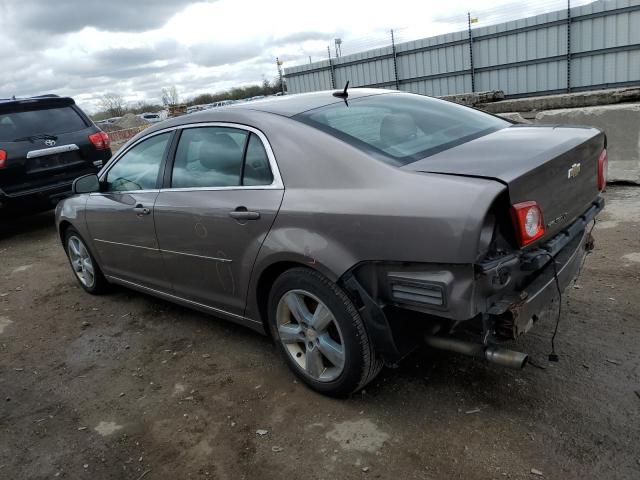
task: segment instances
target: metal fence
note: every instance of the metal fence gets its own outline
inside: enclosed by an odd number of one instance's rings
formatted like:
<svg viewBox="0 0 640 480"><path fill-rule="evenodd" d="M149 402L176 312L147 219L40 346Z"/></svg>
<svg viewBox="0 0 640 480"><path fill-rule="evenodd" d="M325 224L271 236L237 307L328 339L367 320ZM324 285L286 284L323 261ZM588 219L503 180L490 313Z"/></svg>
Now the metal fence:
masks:
<svg viewBox="0 0 640 480"><path fill-rule="evenodd" d="M388 46L331 59L330 49L327 60L288 68L284 72L289 93L298 93L343 87L350 80L350 86L388 88L435 96L449 95L477 91L502 90L507 97L530 96L626 86L640 84L640 0L601 0L586 5L559 10L522 19L473 29L473 18L469 16L468 30L397 44L391 30Z"/></svg>

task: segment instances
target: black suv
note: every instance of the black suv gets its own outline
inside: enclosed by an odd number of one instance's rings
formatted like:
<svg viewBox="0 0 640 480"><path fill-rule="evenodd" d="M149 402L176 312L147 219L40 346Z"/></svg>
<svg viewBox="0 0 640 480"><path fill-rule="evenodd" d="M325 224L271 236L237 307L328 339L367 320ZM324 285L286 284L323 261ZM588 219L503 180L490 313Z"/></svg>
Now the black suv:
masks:
<svg viewBox="0 0 640 480"><path fill-rule="evenodd" d="M73 180L80 176L96 172L111 156L109 137L94 124L75 103L73 99L54 95L26 98L0 99L0 212L14 209L25 210L39 210L52 208L59 199L70 194Z"/></svg>

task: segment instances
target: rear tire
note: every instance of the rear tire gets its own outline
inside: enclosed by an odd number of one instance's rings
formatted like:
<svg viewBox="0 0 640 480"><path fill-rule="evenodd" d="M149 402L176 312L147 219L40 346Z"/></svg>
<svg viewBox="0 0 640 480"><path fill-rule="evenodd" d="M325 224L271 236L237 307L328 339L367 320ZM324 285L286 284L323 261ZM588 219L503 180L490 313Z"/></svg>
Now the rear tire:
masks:
<svg viewBox="0 0 640 480"><path fill-rule="evenodd" d="M88 248L84 240L77 231L73 227L69 227L65 233L65 238L64 247L76 280L85 291L91 294L101 294L108 290L108 283L103 274L94 257Z"/></svg>
<svg viewBox="0 0 640 480"><path fill-rule="evenodd" d="M316 271L306 268L295 268L285 272L275 281L269 296L268 321L272 337L288 365L300 379L314 390L329 396L346 396L359 390L376 377L383 365L377 356L357 309L342 289Z"/></svg>

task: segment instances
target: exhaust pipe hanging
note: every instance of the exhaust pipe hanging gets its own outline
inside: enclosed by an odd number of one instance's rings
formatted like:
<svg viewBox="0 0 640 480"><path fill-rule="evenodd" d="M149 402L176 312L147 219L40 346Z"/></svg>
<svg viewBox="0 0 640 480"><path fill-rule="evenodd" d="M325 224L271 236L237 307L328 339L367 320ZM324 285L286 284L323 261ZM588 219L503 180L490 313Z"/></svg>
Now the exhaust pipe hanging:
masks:
<svg viewBox="0 0 640 480"><path fill-rule="evenodd" d="M452 338L427 335L424 342L430 347L442 350L450 351L480 359L509 368L520 369L524 368L528 361L528 355L524 353L511 350L495 346L489 346L481 344L468 342Z"/></svg>

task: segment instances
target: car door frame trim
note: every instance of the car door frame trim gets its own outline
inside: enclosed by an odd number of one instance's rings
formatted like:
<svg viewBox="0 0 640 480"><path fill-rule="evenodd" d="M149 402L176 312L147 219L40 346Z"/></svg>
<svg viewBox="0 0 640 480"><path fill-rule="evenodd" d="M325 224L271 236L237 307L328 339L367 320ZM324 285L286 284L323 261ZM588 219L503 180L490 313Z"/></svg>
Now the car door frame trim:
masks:
<svg viewBox="0 0 640 480"><path fill-rule="evenodd" d="M234 260L224 258L214 257L195 254L175 251L171 250L159 249L163 253L174 254L187 256L205 259L216 261L224 263L230 263Z"/></svg>
<svg viewBox="0 0 640 480"><path fill-rule="evenodd" d="M97 238L93 238L94 241L104 243L117 245L142 249L155 251L159 252L159 249L157 248L148 247L144 246L136 245L120 242L111 241Z"/></svg>
<svg viewBox="0 0 640 480"><path fill-rule="evenodd" d="M139 143L157 135L165 133L179 131L190 128L214 127L233 128L247 131L253 133L260 139L267 154L271 171L273 175L273 180L271 184L265 185L261 185L210 187L165 188L146 190L137 190L110 192L103 192L97 193L98 195L113 194L130 194L148 192L168 192L211 191L242 190L264 190L269 189L280 190L284 190L284 185L280 171L271 146L267 138L263 132L256 128L251 126L230 122L200 122L174 126L153 132L140 138L129 145L106 163L98 174L99 180L104 181L110 169L131 149ZM174 158L167 158L166 162L173 165Z"/></svg>
<svg viewBox="0 0 640 480"><path fill-rule="evenodd" d="M120 242L109 241L104 239L94 238L94 241L104 243L117 245L135 248L138 248L155 251L161 253L165 253L181 255L200 258L205 259L216 261L223 263L230 263L234 260L223 258L206 256L188 253L149 247L136 245Z"/></svg>

